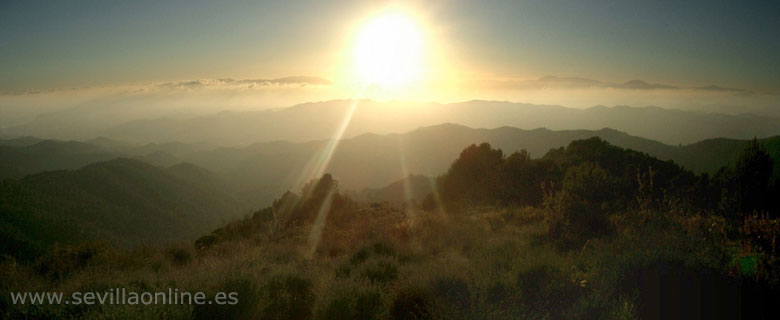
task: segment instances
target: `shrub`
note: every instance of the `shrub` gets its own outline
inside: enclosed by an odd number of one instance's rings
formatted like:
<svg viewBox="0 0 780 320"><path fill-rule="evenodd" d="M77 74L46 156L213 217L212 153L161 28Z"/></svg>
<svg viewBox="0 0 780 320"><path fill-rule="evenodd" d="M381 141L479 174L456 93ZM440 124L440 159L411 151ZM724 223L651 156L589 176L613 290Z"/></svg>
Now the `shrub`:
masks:
<svg viewBox="0 0 780 320"><path fill-rule="evenodd" d="M471 291L467 282L460 278L452 276L443 276L435 279L431 285L438 301L444 304L444 307L449 310L453 310L459 313L467 312L471 307Z"/></svg>
<svg viewBox="0 0 780 320"><path fill-rule="evenodd" d="M771 156L767 153L766 148L754 138L741 153L735 164L733 176L733 184L736 190L736 198L738 205L738 209L744 214L749 214L756 210L767 209L770 196L767 192L774 165Z"/></svg>
<svg viewBox="0 0 780 320"><path fill-rule="evenodd" d="M177 266L181 266L185 265L191 261L192 256L189 250L185 248L179 247L174 247L166 250L166 256L173 264Z"/></svg>
<svg viewBox="0 0 780 320"><path fill-rule="evenodd" d="M517 286L520 291L520 299L522 303L528 311L539 314L544 314L551 313L554 318L562 318L562 315L582 293L582 289L572 281L562 272L550 266L543 265L533 267L517 274Z"/></svg>
<svg viewBox="0 0 780 320"><path fill-rule="evenodd" d="M745 243L743 247L750 253L756 254L760 259L757 270L754 271L755 276L776 285L780 282L780 260L778 256L780 248L780 219L769 218L768 214L756 214L745 217L741 230Z"/></svg>
<svg viewBox="0 0 780 320"><path fill-rule="evenodd" d="M217 236L213 234L208 234L210 235L203 236L199 238L195 241L195 247L199 250L204 250L210 248L218 242L218 238Z"/></svg>
<svg viewBox="0 0 780 320"><path fill-rule="evenodd" d="M490 309L498 311L507 310L517 305L515 301L517 297L517 290L511 286L499 281L493 283L489 286L485 295L486 303Z"/></svg>
<svg viewBox="0 0 780 320"><path fill-rule="evenodd" d="M328 301L324 308L318 311L315 318L323 320L334 319L352 319L357 320L368 319L380 319L383 313L383 306L381 298L381 294L378 290L370 289L353 289L351 290L344 290L339 292Z"/></svg>
<svg viewBox="0 0 780 320"><path fill-rule="evenodd" d="M41 274L56 279L60 279L72 273L72 272L86 268L96 257L107 254L110 248L109 246L103 243L88 242L77 246L57 246L47 255L43 257L37 262L36 267L37 271Z"/></svg>
<svg viewBox="0 0 780 320"><path fill-rule="evenodd" d="M462 201L477 203L490 203L501 193L501 170L503 165L504 153L499 149L492 149L488 143L483 143L478 146L472 145L463 150L458 158L453 162L448 171L438 182L442 198L446 202L451 203Z"/></svg>
<svg viewBox="0 0 780 320"><path fill-rule="evenodd" d="M383 242L378 242L373 245L364 247L355 252L350 258L347 264L343 265L336 270L338 276L346 276L350 275L352 270L360 266L374 257L378 257L380 261L375 261L372 266L367 267L363 269L362 276L367 277L373 282L379 281L383 282L387 280L394 280L398 272L396 264L389 259L396 257L396 252L391 246ZM389 258L383 260L380 258Z"/></svg>
<svg viewBox="0 0 780 320"><path fill-rule="evenodd" d="M557 218L550 222L550 235L569 244L579 244L590 238L607 234L611 232L611 227L608 217L613 208L615 196L614 191L616 184L606 171L593 163L587 162L568 169L564 179L562 189L552 204L552 209Z"/></svg>
<svg viewBox="0 0 780 320"><path fill-rule="evenodd" d="M360 270L360 276L365 278L373 283L385 284L394 280L398 277L399 271L397 261L385 258L379 258L377 259L373 259L365 263Z"/></svg>
<svg viewBox="0 0 780 320"><path fill-rule="evenodd" d="M244 276L227 279L215 287L211 295L212 298L218 292L223 292L227 294L236 293L238 300L238 304L234 305L230 304L209 304L195 305L193 311L193 319L253 319L258 311L260 302L257 286L251 277Z"/></svg>
<svg viewBox="0 0 780 320"><path fill-rule="evenodd" d="M275 276L270 279L266 285L261 289L261 293L263 300L263 305L261 309L261 319L307 319L311 318L315 298L312 281L293 274Z"/></svg>
<svg viewBox="0 0 780 320"><path fill-rule="evenodd" d="M392 319L406 320L411 319L421 320L426 319L431 319L433 314L432 311L432 299L429 293L420 288L408 287L400 289L392 303L390 312Z"/></svg>

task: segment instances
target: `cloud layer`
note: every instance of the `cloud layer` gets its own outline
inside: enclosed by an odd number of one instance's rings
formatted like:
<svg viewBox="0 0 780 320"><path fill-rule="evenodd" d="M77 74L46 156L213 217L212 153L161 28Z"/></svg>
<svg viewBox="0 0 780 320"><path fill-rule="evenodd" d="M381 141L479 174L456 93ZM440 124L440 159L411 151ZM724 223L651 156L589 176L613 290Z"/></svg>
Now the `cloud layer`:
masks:
<svg viewBox="0 0 780 320"><path fill-rule="evenodd" d="M689 87L658 83L652 83L642 80L630 80L620 83L577 77L544 76L538 79L528 80L509 80L489 81L482 85L495 86L520 90L541 89L591 89L595 88L606 89L647 90L689 90L702 91L725 92L748 94L753 93L749 90L736 88L730 88L713 85L694 87Z"/></svg>

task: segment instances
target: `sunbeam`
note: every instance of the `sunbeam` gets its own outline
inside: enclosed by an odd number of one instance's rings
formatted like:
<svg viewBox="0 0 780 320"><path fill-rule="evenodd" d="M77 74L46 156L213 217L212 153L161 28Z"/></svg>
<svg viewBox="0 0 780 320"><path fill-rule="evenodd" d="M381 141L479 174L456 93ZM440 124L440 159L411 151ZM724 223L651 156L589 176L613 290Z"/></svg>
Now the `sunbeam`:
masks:
<svg viewBox="0 0 780 320"><path fill-rule="evenodd" d="M436 203L436 207L438 208L439 212L445 220L449 217L445 210L443 202L439 193L438 192L437 185L434 177L427 177L427 179L430 185L432 191L431 195L432 193L433 198Z"/></svg>
<svg viewBox="0 0 780 320"><path fill-rule="evenodd" d="M310 180L321 177L325 172L331 159L337 148L359 104L360 100L359 98L357 99L353 99L350 106L341 123L325 147L318 151L309 161L301 173L293 186L294 189L298 189Z"/></svg>
<svg viewBox="0 0 780 320"><path fill-rule="evenodd" d="M413 199L412 198L412 192L410 182L410 175L407 164L405 154L403 150L403 141L401 138L399 141L398 151L400 162L401 175L403 180L404 197L405 203L408 207L411 207Z"/></svg>
<svg viewBox="0 0 780 320"><path fill-rule="evenodd" d="M325 148L314 156L296 183L296 188L313 179L320 178L325 172L331 159L337 148L359 104L360 99L353 99L350 106L341 123L332 137L328 142ZM313 226L309 234L309 247L306 253L306 257L311 259L316 251L319 243L333 196L336 191L336 187L329 191L328 195L320 206ZM309 198L310 194L302 194L303 199Z"/></svg>
<svg viewBox="0 0 780 320"><path fill-rule="evenodd" d="M332 200L337 188L331 188L327 195L324 199L318 210L316 218L309 234L307 251L305 257L308 259L312 259L319 245L322 234L322 230L324 229L328 213L330 210Z"/></svg>

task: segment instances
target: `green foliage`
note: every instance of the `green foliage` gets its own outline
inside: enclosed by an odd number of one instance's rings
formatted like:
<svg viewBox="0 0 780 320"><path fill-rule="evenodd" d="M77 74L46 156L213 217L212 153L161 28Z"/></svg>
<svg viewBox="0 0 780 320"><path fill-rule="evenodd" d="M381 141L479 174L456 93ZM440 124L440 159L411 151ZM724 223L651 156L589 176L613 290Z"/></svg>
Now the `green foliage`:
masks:
<svg viewBox="0 0 780 320"><path fill-rule="evenodd" d="M426 291L426 289L414 287L405 287L398 292L393 300L390 310L391 319L414 319L416 320L433 319L433 299L430 293Z"/></svg>
<svg viewBox="0 0 780 320"><path fill-rule="evenodd" d="M780 209L780 203L778 195L780 191L780 180L772 181L775 163L766 148L754 138L738 156L734 167L723 166L714 177L714 185L711 191L712 197L718 199L718 209L734 223L739 223L743 217L758 212L767 212L774 216Z"/></svg>
<svg viewBox="0 0 780 320"><path fill-rule="evenodd" d="M776 218L771 218L766 214L753 214L745 217L740 231L745 239L743 261L746 261L744 257L753 257L752 261L751 268L756 269L749 273L756 278L776 285L780 285L780 219ZM754 261L756 257L759 261Z"/></svg>
<svg viewBox="0 0 780 320"><path fill-rule="evenodd" d="M738 208L744 213L751 213L755 210L764 210L769 208L768 202L769 198L768 189L773 169L773 161L763 146L755 139L749 143L747 147L740 155L734 167L733 180L736 193Z"/></svg>
<svg viewBox="0 0 780 320"><path fill-rule="evenodd" d="M644 190L646 198L658 202L681 201L694 207L702 198L695 191L700 181L692 173L684 170L672 162L658 160L647 155L613 146L596 137L590 139L574 141L564 148L550 150L542 159L531 159L529 154L523 150L504 158L501 149L492 149L489 144L473 145L465 149L446 174L439 178L438 187L446 207L449 203L450 209L461 207L465 204L480 205L500 203L505 204L539 206L543 203L545 197L560 191L569 169L585 163L591 163L605 171L614 184L611 199L615 204L626 208L633 205L642 187L641 182L636 176L649 172L653 172L642 181L655 188ZM428 197L422 206L429 210L436 207L433 197Z"/></svg>
<svg viewBox="0 0 780 320"><path fill-rule="evenodd" d="M448 201L454 201L463 200L479 204L492 202L501 189L501 179L500 174L504 159L502 150L492 149L488 143L478 145L471 145L462 151L459 158L454 162L439 184L442 198Z"/></svg>
<svg viewBox="0 0 780 320"><path fill-rule="evenodd" d="M354 288L338 290L333 296L328 299L324 306L316 312L315 319L321 320L350 319L357 320L368 319L366 320L383 318L384 309L381 292L372 288Z"/></svg>
<svg viewBox="0 0 780 320"><path fill-rule="evenodd" d="M399 274L399 266L394 249L382 242L378 242L372 245L364 247L356 251L351 257L346 264L343 265L338 269L337 274L343 276L348 276L352 274L354 270L358 276L373 283L380 284L385 284L391 282L397 278Z"/></svg>
<svg viewBox="0 0 780 320"><path fill-rule="evenodd" d="M312 281L294 274L286 274L272 277L260 290L262 299L262 305L260 309L260 319L308 319L312 316L315 299Z"/></svg>
<svg viewBox="0 0 780 320"><path fill-rule="evenodd" d="M110 252L111 248L103 243L93 242L89 242L75 246L57 246L48 254L40 258L36 264L36 271L42 275L54 279L60 279L80 270L83 269L100 258L105 258Z"/></svg>
<svg viewBox="0 0 780 320"><path fill-rule="evenodd" d="M501 197L507 202L519 205L538 206L542 204L544 196L543 192L542 185L551 179L554 171L554 163L549 160L532 160L527 151L522 150L519 152L513 153L505 159L502 170L503 188Z"/></svg>
<svg viewBox="0 0 780 320"><path fill-rule="evenodd" d="M247 275L230 277L218 284L210 293L213 297L217 292L230 293L235 293L238 300L238 304L208 304L196 305L193 309L193 319L222 319L226 320L235 319L255 319L260 309L261 299L258 288L253 278Z"/></svg>
<svg viewBox="0 0 780 320"><path fill-rule="evenodd" d="M88 231L83 225L74 220L52 214L44 208L39 208L41 201L45 196L36 191L32 186L12 180L0 181L0 254L7 254L24 261L32 261L43 254L56 243L65 244L75 244L96 239L97 235L93 232Z"/></svg>
<svg viewBox="0 0 780 320"><path fill-rule="evenodd" d="M182 266L187 264L191 261L192 257L192 253L190 252L189 248L181 247L172 247L166 250L166 255L173 264L177 266Z"/></svg>
<svg viewBox="0 0 780 320"><path fill-rule="evenodd" d="M557 217L550 221L550 232L552 236L566 242L580 243L590 238L611 233L608 216L614 209L615 190L617 183L611 178L607 172L593 163L586 162L576 166L570 167L566 173L561 191L551 205L552 214Z"/></svg>
<svg viewBox="0 0 780 320"><path fill-rule="evenodd" d="M394 259L381 258L379 259L373 259L363 264L360 269L360 276L368 280L373 283L385 284L397 279L399 273L398 264Z"/></svg>
<svg viewBox="0 0 780 320"><path fill-rule="evenodd" d="M433 292L436 298L449 312L443 311L444 313L461 314L467 314L471 311L472 305L472 292L467 281L459 277L450 275L446 275L435 278L430 285Z"/></svg>
<svg viewBox="0 0 780 320"><path fill-rule="evenodd" d="M199 238L195 241L195 247L199 250L203 250L207 249L211 247L217 243L219 238L217 236L213 234L208 234L210 235L206 235Z"/></svg>
<svg viewBox="0 0 780 320"><path fill-rule="evenodd" d="M52 171L28 176L21 180L0 182L0 239L4 240L0 246L0 252L31 260L48 250L54 243L73 244L96 239L104 239L122 245L134 245L154 241L190 241L240 212L240 205L234 197L226 192L224 186L207 172L196 167L163 169L135 160L121 158L105 162L95 163L74 171Z"/></svg>
<svg viewBox="0 0 780 320"><path fill-rule="evenodd" d="M524 270L517 275L517 284L520 294L520 301L530 314L536 314L541 315L548 314L552 318L564 318L562 313L571 307L571 306L579 297L585 293L585 289L577 285L562 272L550 266L544 265L532 267L530 270Z"/></svg>

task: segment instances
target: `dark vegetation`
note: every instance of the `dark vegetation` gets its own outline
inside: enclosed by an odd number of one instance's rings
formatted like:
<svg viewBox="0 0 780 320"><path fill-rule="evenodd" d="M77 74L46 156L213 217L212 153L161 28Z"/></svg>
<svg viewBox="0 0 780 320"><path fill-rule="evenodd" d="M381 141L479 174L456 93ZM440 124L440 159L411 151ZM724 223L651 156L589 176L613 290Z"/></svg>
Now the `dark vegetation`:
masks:
<svg viewBox="0 0 780 320"><path fill-rule="evenodd" d="M115 245L124 246L186 240L192 239L238 216L242 207L218 179L208 172L188 164L182 164L165 169L152 166L136 160L120 159L96 163L74 171L53 171L28 176L20 180L3 180L0 184L0 254L6 254L22 260L31 260L48 250L56 243L73 244L87 240L102 239Z"/></svg>
<svg viewBox="0 0 780 320"><path fill-rule="evenodd" d="M772 157L758 140L751 141L732 167L724 167L713 175L697 175L669 161L661 161L646 154L616 147L596 137L571 143L534 160L524 150L508 155L486 144L468 146L437 181L435 191L418 205L413 200L403 207L384 202L358 202L345 195L331 174L309 183L298 194L287 192L270 206L207 234L190 245L120 249L100 243L60 245L29 262L7 255L1 264L3 291L69 291L119 287L142 290L238 291L239 306L187 305L128 306L108 305L80 308L65 305L27 306L11 305L7 295L0 297L0 306L8 318L124 318L129 317L199 319L561 319L776 318L780 272L777 248L780 195Z"/></svg>

